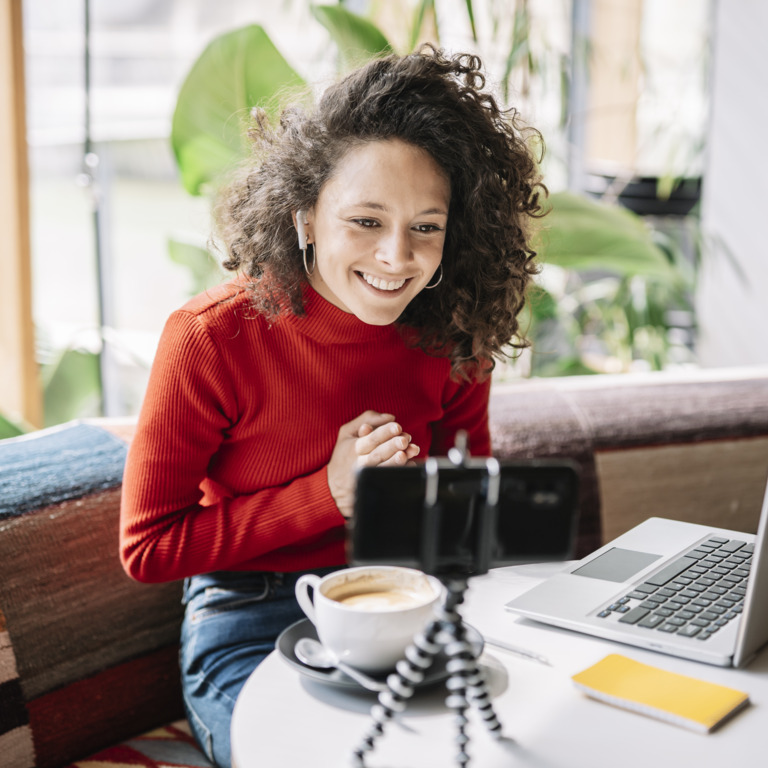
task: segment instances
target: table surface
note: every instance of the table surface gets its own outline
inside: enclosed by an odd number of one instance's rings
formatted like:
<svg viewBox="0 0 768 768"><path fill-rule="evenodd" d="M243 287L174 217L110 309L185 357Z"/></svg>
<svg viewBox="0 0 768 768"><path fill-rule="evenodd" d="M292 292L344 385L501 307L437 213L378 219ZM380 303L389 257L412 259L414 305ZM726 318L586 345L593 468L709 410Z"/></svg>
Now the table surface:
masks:
<svg viewBox="0 0 768 768"><path fill-rule="evenodd" d="M726 669L680 659L537 624L503 610L504 604L562 566L549 564L501 568L471 580L462 614L465 621L481 631L487 643L480 661L493 696L493 706L503 726L504 739L493 739L474 710L469 710L470 766L474 768L576 768L674 766L762 768L768 759L768 647L745 670ZM337 768L353 765L351 757L371 725L370 708L376 701L376 694L332 686L304 677L275 651L251 674L237 702L232 720L232 755L235 768L295 768L301 766ZM570 679L572 675L611 653L618 653L655 666L746 691L752 704L712 733L703 734L592 700L577 690ZM367 768L443 768L456 764L455 727L453 716L444 703L446 688L441 684L417 692L403 713L390 723L366 760ZM534 650L551 661L549 666L518 657L492 644L496 639Z"/></svg>

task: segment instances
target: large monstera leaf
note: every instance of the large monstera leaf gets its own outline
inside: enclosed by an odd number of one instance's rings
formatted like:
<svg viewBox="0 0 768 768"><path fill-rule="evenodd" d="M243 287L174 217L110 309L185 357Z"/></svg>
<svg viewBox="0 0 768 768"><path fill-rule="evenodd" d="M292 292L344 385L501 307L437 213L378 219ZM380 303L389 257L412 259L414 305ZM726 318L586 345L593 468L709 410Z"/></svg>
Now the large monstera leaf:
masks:
<svg viewBox="0 0 768 768"><path fill-rule="evenodd" d="M243 125L252 107L260 106L273 114L279 107L276 96L287 89L302 88L306 83L290 66L261 26L250 25L219 36L210 43L193 65L181 87L173 117L171 140L184 187L190 194L199 195L239 161L246 153Z"/></svg>
<svg viewBox="0 0 768 768"><path fill-rule="evenodd" d="M638 275L675 279L676 271L672 260L642 218L624 208L591 200L585 197L566 192L551 194L548 203L552 208L543 220L536 245L543 262L578 271L592 270L620 275Z"/></svg>

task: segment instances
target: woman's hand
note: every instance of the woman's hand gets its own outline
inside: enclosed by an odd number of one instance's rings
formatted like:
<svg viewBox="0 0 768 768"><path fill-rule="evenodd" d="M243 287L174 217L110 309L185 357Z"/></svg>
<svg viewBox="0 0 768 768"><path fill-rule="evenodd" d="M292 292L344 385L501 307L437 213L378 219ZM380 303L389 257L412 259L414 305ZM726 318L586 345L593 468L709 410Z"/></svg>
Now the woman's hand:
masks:
<svg viewBox="0 0 768 768"><path fill-rule="evenodd" d="M329 489L342 515L350 517L353 511L355 484L354 469L359 466L405 465L417 456L421 449L411 442L411 436L404 432L392 414L383 414L369 410L341 427L338 434L337 442L327 468Z"/></svg>

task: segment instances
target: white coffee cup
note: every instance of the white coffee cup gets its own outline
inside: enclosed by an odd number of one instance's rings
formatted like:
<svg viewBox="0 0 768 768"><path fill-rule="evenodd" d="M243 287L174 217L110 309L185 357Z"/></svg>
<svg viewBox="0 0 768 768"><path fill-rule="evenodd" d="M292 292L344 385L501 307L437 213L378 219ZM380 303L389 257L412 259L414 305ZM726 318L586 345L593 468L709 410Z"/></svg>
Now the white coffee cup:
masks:
<svg viewBox="0 0 768 768"><path fill-rule="evenodd" d="M339 659L356 668L372 674L393 669L416 634L422 631L433 615L433 609L441 594L441 585L437 580L413 569L394 566L363 566L336 571L323 577L307 573L297 580L295 591L300 607L315 626L320 642Z"/></svg>

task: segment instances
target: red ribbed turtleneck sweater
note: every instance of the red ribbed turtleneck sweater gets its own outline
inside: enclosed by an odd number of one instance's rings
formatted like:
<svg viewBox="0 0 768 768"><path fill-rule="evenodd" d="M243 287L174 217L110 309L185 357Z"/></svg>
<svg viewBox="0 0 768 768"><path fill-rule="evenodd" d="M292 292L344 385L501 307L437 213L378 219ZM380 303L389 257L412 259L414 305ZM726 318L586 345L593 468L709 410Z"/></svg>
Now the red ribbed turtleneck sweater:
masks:
<svg viewBox="0 0 768 768"><path fill-rule="evenodd" d="M369 409L392 414L421 449L420 459L445 454L459 428L468 430L473 456L491 455L487 416L489 382L458 383L449 379L450 362L407 347L395 326L371 326L330 304L311 289L306 292L306 316L297 317L287 312L272 322L250 309L250 293L233 282L201 294L169 317L160 341L124 475L119 549L126 572L138 580L155 583L218 570L289 571L344 564L344 522L328 489L326 469L341 426Z"/></svg>

